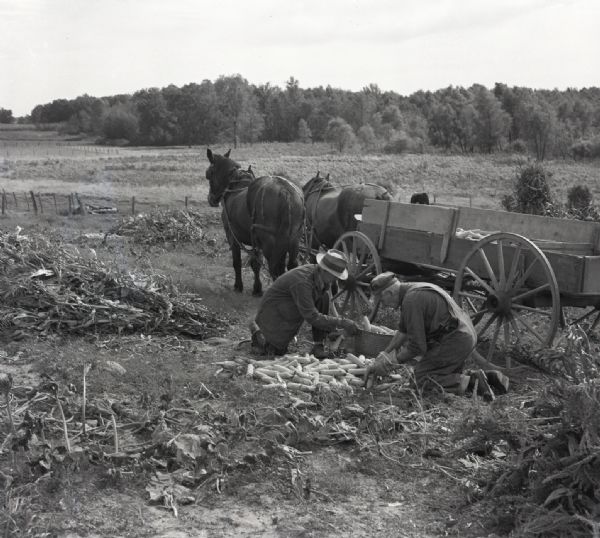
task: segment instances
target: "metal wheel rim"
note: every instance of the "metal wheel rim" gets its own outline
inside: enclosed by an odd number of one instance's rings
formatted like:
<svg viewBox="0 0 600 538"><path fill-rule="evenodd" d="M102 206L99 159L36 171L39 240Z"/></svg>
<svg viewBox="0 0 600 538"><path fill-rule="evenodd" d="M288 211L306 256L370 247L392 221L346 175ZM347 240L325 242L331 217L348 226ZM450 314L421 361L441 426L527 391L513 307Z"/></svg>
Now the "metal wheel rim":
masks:
<svg viewBox="0 0 600 538"><path fill-rule="evenodd" d="M520 235L502 232L489 235L476 243L465 257L458 271L453 294L456 301L470 316L478 333L478 341L490 337L487 357L490 362L498 351L498 344L503 344L504 350L512 346L526 344L538 348L551 346L560 321L560 294L554 272L545 254L530 240ZM528 289L525 284L532 276L533 271L541 267L543 271L542 283ZM550 295L550 304L547 308L526 305L542 298ZM484 278L470 267L476 261L486 269ZM490 261L491 253L495 253L495 267ZM513 249L511 259L507 259L507 254Z"/></svg>

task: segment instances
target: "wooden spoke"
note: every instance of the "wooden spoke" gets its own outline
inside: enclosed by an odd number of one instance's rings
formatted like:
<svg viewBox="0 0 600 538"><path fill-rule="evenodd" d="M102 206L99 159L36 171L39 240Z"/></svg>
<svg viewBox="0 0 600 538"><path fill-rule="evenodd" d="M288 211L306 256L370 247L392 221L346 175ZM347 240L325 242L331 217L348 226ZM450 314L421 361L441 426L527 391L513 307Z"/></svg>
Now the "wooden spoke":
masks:
<svg viewBox="0 0 600 538"><path fill-rule="evenodd" d="M513 258L509 274L506 281L505 288L506 289L513 287L514 280L516 277L519 264L522 245L518 244L514 253L513 254Z"/></svg>
<svg viewBox="0 0 600 538"><path fill-rule="evenodd" d="M351 294L348 292L343 302L343 304L341 310L342 314L345 314L346 310Z"/></svg>
<svg viewBox="0 0 600 538"><path fill-rule="evenodd" d="M502 323L500 318L497 318L493 336L488 349L488 354L487 359L491 362L495 351L496 345L500 331L501 325Z"/></svg>
<svg viewBox="0 0 600 538"><path fill-rule="evenodd" d="M545 310L541 308L534 308L519 304L513 304L512 309L519 311L526 311L534 313L540 315L540 316L551 317L552 313L551 311Z"/></svg>
<svg viewBox="0 0 600 538"><path fill-rule="evenodd" d="M482 336L485 332L492 324L498 317L498 315L494 313L488 319L483 327L478 333L478 337Z"/></svg>
<svg viewBox="0 0 600 538"><path fill-rule="evenodd" d="M355 278L359 281L361 279L374 270L376 271L376 266L374 263L370 263L372 264L367 265L364 269L357 274Z"/></svg>
<svg viewBox="0 0 600 538"><path fill-rule="evenodd" d="M361 288L357 288L357 291L360 298L368 305L370 304L370 300L365 293Z"/></svg>
<svg viewBox="0 0 600 538"><path fill-rule="evenodd" d="M514 304L515 303L521 301L526 298L539 294L541 291L548 290L550 287L550 283L546 283L536 288L520 294L512 298Z"/></svg>
<svg viewBox="0 0 600 538"><path fill-rule="evenodd" d="M532 335L543 345L544 345L544 340L540 335L520 314L515 313L515 317L529 332Z"/></svg>
<svg viewBox="0 0 600 538"><path fill-rule="evenodd" d="M497 246L498 276L499 274L498 286L500 290L505 290L506 279L504 258L503 249L503 243L499 240L497 242Z"/></svg>
<svg viewBox="0 0 600 538"><path fill-rule="evenodd" d="M512 289L517 290L518 290L523 287L523 286L533 271L534 268L538 262L538 261L537 257L527 268L523 274L519 279L512 287Z"/></svg>
<svg viewBox="0 0 600 538"><path fill-rule="evenodd" d="M498 289L498 282L494 273L487 257L484 250L480 249L478 252L480 256L488 275L491 282L492 282L493 288Z"/></svg>
<svg viewBox="0 0 600 538"><path fill-rule="evenodd" d="M334 300L340 297L342 294L347 292L348 291L344 288L341 288L333 297L332 299Z"/></svg>
<svg viewBox="0 0 600 538"><path fill-rule="evenodd" d="M516 337L517 343L518 345L521 341L521 339L519 330L515 319L512 315L509 319L510 324Z"/></svg>
<svg viewBox="0 0 600 538"><path fill-rule="evenodd" d="M465 270L468 274L480 284L488 293L493 294L496 292L480 277L473 270L466 266Z"/></svg>
<svg viewBox="0 0 600 538"><path fill-rule="evenodd" d="M459 291L459 296L464 298L466 299L470 299L484 301L485 297L481 295L475 294L477 293L465 292L461 291L460 293Z"/></svg>

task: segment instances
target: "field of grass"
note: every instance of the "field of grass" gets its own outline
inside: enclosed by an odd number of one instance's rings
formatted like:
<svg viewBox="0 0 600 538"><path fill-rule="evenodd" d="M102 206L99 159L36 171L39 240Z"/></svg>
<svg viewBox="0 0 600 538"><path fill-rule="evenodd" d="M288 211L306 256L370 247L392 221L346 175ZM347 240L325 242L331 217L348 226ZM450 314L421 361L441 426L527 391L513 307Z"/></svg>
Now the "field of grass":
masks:
<svg viewBox="0 0 600 538"><path fill-rule="evenodd" d="M132 148L109 148L68 141L54 133L43 132L18 130L0 131L0 186L9 193L30 191L61 194L74 192L100 199L125 201L134 196L144 203L160 205L180 205L187 195L194 203L205 202L208 186L204 178L207 161L204 147ZM283 175L299 185L304 184L319 171L323 174L329 173L334 183L343 184L369 182L386 186L398 201L408 201L413 192L427 192L436 203L466 205L482 208L500 208L501 197L511 191L512 182L520 166L527 162L523 157L504 154L490 155L469 155L417 154L395 155L338 154L325 144L273 144L245 145L232 150L232 156L244 167L251 165L257 175L274 174ZM600 162L548 161L544 166L552 173L551 188L556 199L564 203L569 186L579 184L588 185L596 200L600 200ZM224 153L229 148L214 146L213 151Z"/></svg>

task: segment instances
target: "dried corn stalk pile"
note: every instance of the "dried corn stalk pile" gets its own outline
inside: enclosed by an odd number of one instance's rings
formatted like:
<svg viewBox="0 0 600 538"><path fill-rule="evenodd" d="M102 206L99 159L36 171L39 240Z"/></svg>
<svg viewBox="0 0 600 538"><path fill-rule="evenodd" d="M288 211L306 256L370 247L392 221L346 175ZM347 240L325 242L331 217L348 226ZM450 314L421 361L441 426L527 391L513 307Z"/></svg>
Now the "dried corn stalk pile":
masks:
<svg viewBox="0 0 600 538"><path fill-rule="evenodd" d="M333 388L351 394L364 385L366 368L371 363L371 359L347 353L345 357L320 360L311 355L288 354L271 360L261 360L238 358L231 361L224 361L215 363L224 370L238 374L244 374L249 377L260 381L265 384L267 388L282 388L292 392L308 394ZM400 374L391 374L389 383L381 383L372 388L376 391L382 391L399 386L407 381L407 377Z"/></svg>
<svg viewBox="0 0 600 538"><path fill-rule="evenodd" d="M12 337L16 339L32 331L43 333L53 332L70 333L138 331L151 332L182 333L202 338L219 334L226 322L211 314L196 296L178 293L164 277L142 277L122 272L95 259L84 259L76 249L69 249L57 242L52 242L39 235L20 235L18 227L16 233L0 233L0 328L12 332Z"/></svg>
<svg viewBox="0 0 600 538"><path fill-rule="evenodd" d="M109 230L108 234L133 237L134 242L149 245L159 244L167 242L175 242L182 243L200 241L204 237L202 216L199 212L178 210L164 211L159 210L146 214L142 214L126 218Z"/></svg>

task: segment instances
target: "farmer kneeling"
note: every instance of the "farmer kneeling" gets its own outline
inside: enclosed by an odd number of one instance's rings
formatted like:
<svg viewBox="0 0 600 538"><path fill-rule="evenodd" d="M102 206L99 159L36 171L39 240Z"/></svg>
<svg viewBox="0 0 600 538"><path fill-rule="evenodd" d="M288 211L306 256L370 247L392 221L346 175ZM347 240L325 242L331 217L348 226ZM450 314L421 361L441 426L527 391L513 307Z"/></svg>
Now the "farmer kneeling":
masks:
<svg viewBox="0 0 600 538"><path fill-rule="evenodd" d="M491 386L501 393L508 391L508 378L498 371L473 370L467 376L463 370L467 359L475 349L477 334L469 317L445 290L434 284L400 282L392 272L385 272L374 278L371 283L372 294L381 297L381 302L384 306L400 309L399 329L387 347L367 369L366 378L384 376L409 361L417 361L414 370L416 384L420 389L427 385L438 386L449 392L461 395L474 388L477 380L478 392L489 399L495 398Z"/></svg>
<svg viewBox="0 0 600 538"><path fill-rule="evenodd" d="M314 343L311 353L318 358L326 358L328 354L324 347L323 341L328 333L340 328L351 334L355 334L359 328L356 322L330 315L331 298L330 287L335 280L346 280L348 276L346 257L342 252L332 249L324 253L317 254L317 264L304 265L293 269L278 277L266 291L261 300L255 320L251 322L250 329L252 336L252 347L255 352L270 355L282 355L286 353L290 341L295 337L304 321L311 325Z"/></svg>

